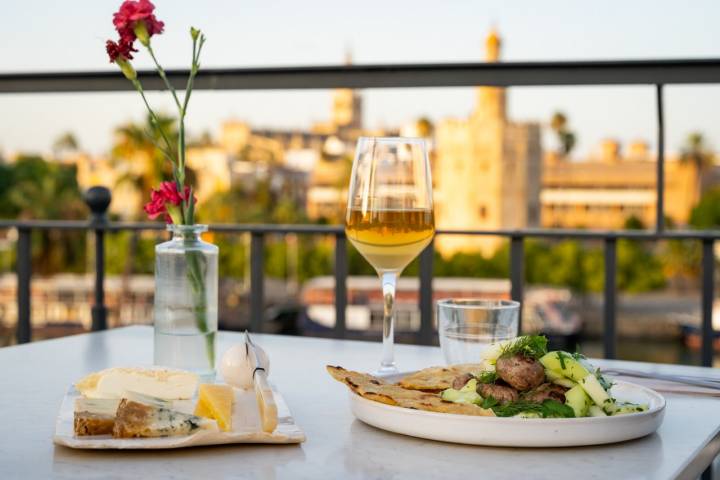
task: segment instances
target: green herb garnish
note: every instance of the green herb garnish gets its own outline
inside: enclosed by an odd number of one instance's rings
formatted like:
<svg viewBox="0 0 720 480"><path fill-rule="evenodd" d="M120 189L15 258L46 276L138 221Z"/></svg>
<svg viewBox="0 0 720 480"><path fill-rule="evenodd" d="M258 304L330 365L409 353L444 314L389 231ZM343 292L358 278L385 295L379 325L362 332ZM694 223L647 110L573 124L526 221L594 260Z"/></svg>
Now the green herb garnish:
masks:
<svg viewBox="0 0 720 480"><path fill-rule="evenodd" d="M486 409L496 407L499 403L494 397L490 396L489 396L484 399L480 405L481 407Z"/></svg>
<svg viewBox="0 0 720 480"><path fill-rule="evenodd" d="M486 398L481 406L484 408L491 408L497 417L511 417L523 413L535 413L544 418L574 418L575 416L573 409L567 405L554 400L547 399L541 403L534 403L521 400L516 402L501 405L492 397Z"/></svg>
<svg viewBox="0 0 720 480"><path fill-rule="evenodd" d="M479 384L490 384L495 382L499 378L497 373L494 371L484 371L474 376Z"/></svg>
<svg viewBox="0 0 720 480"><path fill-rule="evenodd" d="M560 363L561 369L564 370L566 369L565 358L564 359L565 353L561 351L558 351L557 353L557 357Z"/></svg>
<svg viewBox="0 0 720 480"><path fill-rule="evenodd" d="M519 354L537 360L547 353L547 338L540 335L530 335L520 337L507 345L503 348L499 357L505 357Z"/></svg>
<svg viewBox="0 0 720 480"><path fill-rule="evenodd" d="M605 378L602 374L599 368L595 369L594 374L600 384L607 393L611 388L613 386L613 382Z"/></svg>

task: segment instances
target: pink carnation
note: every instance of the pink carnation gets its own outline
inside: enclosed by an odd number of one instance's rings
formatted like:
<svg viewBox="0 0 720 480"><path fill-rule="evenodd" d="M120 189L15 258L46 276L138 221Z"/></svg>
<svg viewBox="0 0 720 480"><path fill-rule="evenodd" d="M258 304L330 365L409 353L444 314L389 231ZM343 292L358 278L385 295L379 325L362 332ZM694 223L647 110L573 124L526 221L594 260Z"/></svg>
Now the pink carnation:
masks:
<svg viewBox="0 0 720 480"><path fill-rule="evenodd" d="M128 43L122 40L117 43L109 39L106 43L106 47L107 53L111 62L115 62L119 59L124 60L128 60L133 59L132 52L136 52L137 50L133 48L132 43Z"/></svg>
<svg viewBox="0 0 720 480"><path fill-rule="evenodd" d="M125 0L120 7L117 13L113 14L113 23L122 41L132 44L136 38L135 27L138 22L144 22L149 36L162 33L164 28L164 23L155 17L154 12L155 6L148 0Z"/></svg>
<svg viewBox="0 0 720 480"><path fill-rule="evenodd" d="M186 185L182 195L177 190L176 182L171 181L161 182L159 189L151 191L151 200L144 207L145 212L147 213L150 219L154 219L163 214L166 223L173 223L172 219L169 214L167 208L168 204L175 206L179 206L190 197L190 188Z"/></svg>

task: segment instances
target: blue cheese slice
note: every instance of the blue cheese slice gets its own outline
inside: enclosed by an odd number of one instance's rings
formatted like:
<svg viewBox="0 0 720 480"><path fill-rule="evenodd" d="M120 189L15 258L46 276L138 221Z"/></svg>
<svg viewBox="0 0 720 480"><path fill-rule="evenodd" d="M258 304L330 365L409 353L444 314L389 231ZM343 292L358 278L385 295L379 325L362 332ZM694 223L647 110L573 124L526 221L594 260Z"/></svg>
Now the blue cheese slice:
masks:
<svg viewBox="0 0 720 480"><path fill-rule="evenodd" d="M120 401L117 411L113 431L113 438L144 438L188 435L200 430L217 430L217 425L215 421L184 413L155 405L149 405L124 398Z"/></svg>

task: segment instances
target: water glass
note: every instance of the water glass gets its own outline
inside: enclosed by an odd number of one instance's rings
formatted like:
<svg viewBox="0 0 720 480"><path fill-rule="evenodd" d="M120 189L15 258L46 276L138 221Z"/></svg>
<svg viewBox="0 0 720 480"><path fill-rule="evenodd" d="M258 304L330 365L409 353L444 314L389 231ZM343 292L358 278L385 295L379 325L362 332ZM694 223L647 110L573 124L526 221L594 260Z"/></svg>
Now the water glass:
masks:
<svg viewBox="0 0 720 480"><path fill-rule="evenodd" d="M461 299L446 299L437 302L437 314L440 345L447 364L479 363L483 351L491 344L515 338L518 334L520 302L508 300Z"/></svg>

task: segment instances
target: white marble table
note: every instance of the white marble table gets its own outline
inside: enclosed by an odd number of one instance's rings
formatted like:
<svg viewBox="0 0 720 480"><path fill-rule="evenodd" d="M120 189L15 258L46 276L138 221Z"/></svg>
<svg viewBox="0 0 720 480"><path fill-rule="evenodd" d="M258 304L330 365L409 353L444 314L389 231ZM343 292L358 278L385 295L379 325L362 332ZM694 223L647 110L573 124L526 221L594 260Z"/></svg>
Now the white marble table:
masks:
<svg viewBox="0 0 720 480"><path fill-rule="evenodd" d="M86 373L111 366L151 364L152 330L147 327L131 327L93 334L88 334L0 349L0 417L3 426L0 441L0 479L59 478L263 478L351 479L409 478L415 480L429 478L523 478L546 479L696 478L720 451L720 399L669 395L666 420L658 433L642 439L610 446L563 449L522 449L475 447L446 444L393 434L372 428L354 419L349 410L346 388L327 376L323 367L329 363L361 370L371 370L380 356L380 344L264 335L255 337L272 357L271 378L282 391L296 419L307 435L307 442L298 446L252 446L206 447L174 451L77 451L52 444L55 417L67 386ZM413 369L442 362L438 348L398 345L396 358L403 369ZM239 334L222 332L219 337L219 352L242 339ZM701 371L690 367L666 367L670 370Z"/></svg>

